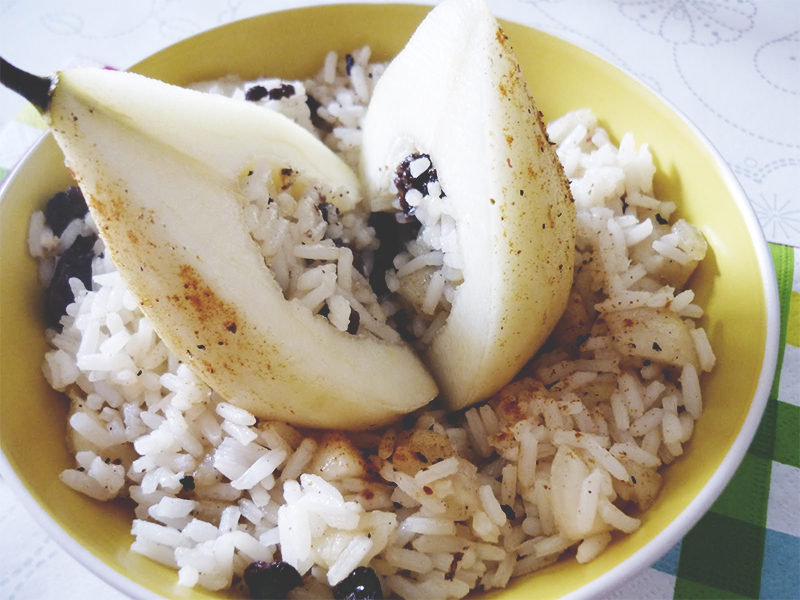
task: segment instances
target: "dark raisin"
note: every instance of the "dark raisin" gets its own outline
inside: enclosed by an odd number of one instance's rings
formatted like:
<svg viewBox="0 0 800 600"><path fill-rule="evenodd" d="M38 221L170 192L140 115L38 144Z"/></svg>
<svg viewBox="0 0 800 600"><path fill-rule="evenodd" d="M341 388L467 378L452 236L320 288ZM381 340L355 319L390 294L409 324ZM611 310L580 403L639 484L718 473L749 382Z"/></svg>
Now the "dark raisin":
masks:
<svg viewBox="0 0 800 600"><path fill-rule="evenodd" d="M416 423L417 419L414 415L408 414L402 418L402 425L403 429L411 429Z"/></svg>
<svg viewBox="0 0 800 600"><path fill-rule="evenodd" d="M61 327L59 322L62 316L66 314L66 308L75 300L68 279L79 278L87 289L91 289L92 261L95 256L93 248L97 240L96 236L83 237L79 236L70 248L65 251L58 260L50 284L45 293L45 308L48 325L56 328L60 331Z"/></svg>
<svg viewBox="0 0 800 600"><path fill-rule="evenodd" d="M411 328L413 323L412 319L406 310L402 308L393 315L392 319L394 322L395 328L400 335L402 339L409 343L413 343L418 341L418 339L413 333Z"/></svg>
<svg viewBox="0 0 800 600"><path fill-rule="evenodd" d="M664 218L659 214L656 214L655 216L656 220L659 224L666 225L668 222L668 220Z"/></svg>
<svg viewBox="0 0 800 600"><path fill-rule="evenodd" d="M345 62L346 72L348 76L350 76L352 71L353 66L355 65L355 61L353 56L352 55L348 53L345 57Z"/></svg>
<svg viewBox="0 0 800 600"><path fill-rule="evenodd" d="M289 98L295 94L295 89L293 85L285 83L283 83L274 88L268 89L261 85L257 85L248 89L245 94L245 99L249 101L259 101L265 98L272 100L280 100L284 98Z"/></svg>
<svg viewBox="0 0 800 600"><path fill-rule="evenodd" d="M83 218L89 210L79 187L71 187L64 191L56 194L48 200L45 209L45 218L47 224L56 236L60 236L72 220L79 218Z"/></svg>
<svg viewBox="0 0 800 600"><path fill-rule="evenodd" d="M577 335L575 345L580 346L587 340L591 337L591 334L585 334L581 335Z"/></svg>
<svg viewBox="0 0 800 600"><path fill-rule="evenodd" d="M360 324L360 314L355 309L351 308L351 311L348 324L347 331L349 334L354 335L358 332Z"/></svg>
<svg viewBox="0 0 800 600"><path fill-rule="evenodd" d="M403 213L408 216L414 214L415 208L410 206L406 200L406 193L412 189L418 190L423 196L429 195L428 185L438 181L438 175L433 165L429 155L414 153L405 158L396 169L396 176L394 180L395 185L398 191L398 196ZM410 164L420 158L424 158L428 160L430 164L426 170L414 177L411 175ZM441 192L439 197L443 197L443 192Z"/></svg>
<svg viewBox="0 0 800 600"><path fill-rule="evenodd" d="M376 574L371 568L365 567L357 567L352 573L333 588L333 595L336 600L383 600L383 594L380 582Z"/></svg>
<svg viewBox="0 0 800 600"><path fill-rule="evenodd" d="M310 94L307 94L306 103L310 111L310 116L312 124L319 129L328 131L332 129L331 125L323 118L319 114L319 109L323 106L320 102Z"/></svg>
<svg viewBox="0 0 800 600"><path fill-rule="evenodd" d="M256 102L268 96L268 91L265 87L260 85L256 85L248 89L245 94L245 100Z"/></svg>
<svg viewBox="0 0 800 600"><path fill-rule="evenodd" d="M249 591L251 598L275 600L285 598L290 590L302 585L302 578L296 569L289 564L281 561L273 562L258 561L250 564L244 571L244 579Z"/></svg>
<svg viewBox="0 0 800 600"><path fill-rule="evenodd" d="M455 576L459 563L463 558L464 554L461 552L456 552L453 554L453 558L447 572L444 577L446 581L452 581L455 577Z"/></svg>
<svg viewBox="0 0 800 600"><path fill-rule="evenodd" d="M338 222L338 210L332 203L324 202L318 205L318 207L321 215L324 221L329 224L336 223Z"/></svg>
<svg viewBox="0 0 800 600"><path fill-rule="evenodd" d="M361 253L354 253L353 260L353 268L366 277L369 278L371 271L371 264L369 267L363 256Z"/></svg>
<svg viewBox="0 0 800 600"><path fill-rule="evenodd" d="M377 295L383 295L389 291L385 281L385 272L393 266L394 257L401 251L403 244L396 219L390 213L376 212L370 215L368 225L374 228L376 236L380 243L379 248L375 251L372 271L370 275L370 285Z"/></svg>
<svg viewBox="0 0 800 600"><path fill-rule="evenodd" d="M279 100L291 97L295 95L295 89L293 85L284 83L279 86L268 91L269 99L274 100Z"/></svg>
<svg viewBox="0 0 800 600"><path fill-rule="evenodd" d="M376 236L380 243L379 247L374 253L374 260L369 279L372 288L379 297L388 292L385 280L386 270L393 268L393 260L405 247L405 241L416 238L420 225L415 219L407 223L399 223L392 214L383 212L375 212L370 215L368 225L374 228Z"/></svg>
<svg viewBox="0 0 800 600"><path fill-rule="evenodd" d="M178 481L182 486L184 491L193 491L195 488L195 482L193 476L185 476Z"/></svg>

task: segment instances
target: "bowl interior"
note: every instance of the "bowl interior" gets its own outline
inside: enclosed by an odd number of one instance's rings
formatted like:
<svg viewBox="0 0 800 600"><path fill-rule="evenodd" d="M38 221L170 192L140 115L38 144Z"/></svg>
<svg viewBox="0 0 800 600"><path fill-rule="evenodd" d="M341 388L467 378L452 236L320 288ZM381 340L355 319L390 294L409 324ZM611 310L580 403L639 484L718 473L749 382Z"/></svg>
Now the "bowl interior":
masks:
<svg viewBox="0 0 800 600"><path fill-rule="evenodd" d="M684 456L664 471L664 490L636 533L616 541L602 556L585 566L566 560L493 596L554 598L569 594L616 567L650 542L674 521L706 487L740 434L757 390L769 342L767 324L771 309L765 296L768 275L759 259L763 239L755 238L753 216L742 212L726 171L693 128L651 92L620 71L576 46L527 27L504 23L540 109L549 120L575 108L591 107L616 140L629 130L634 132L638 143L649 142L658 170L655 182L657 197L677 202L679 214L701 228L711 248L691 284L707 313L702 322L718 357L716 369L703 380L706 408ZM162 596L181 598L222 597L210 591L179 589L172 571L130 552L130 507L120 504L101 504L73 492L58 482L59 472L74 465L64 443L68 402L49 389L39 370L47 346L43 336L42 301L33 260L28 255L26 241L28 218L48 197L71 182L53 138L47 136L7 182L0 206L0 313L3 317L0 344L0 439L5 458L28 493L68 536L56 534L62 542L70 537L89 552L80 557L88 563L101 561L100 574L117 582L125 577ZM376 60L387 60L398 53L429 8L406 5L339 5L289 11L242 21L190 38L139 63L133 70L180 85L236 72L246 77L265 75L300 78L314 74L329 49L346 52L369 43Z"/></svg>

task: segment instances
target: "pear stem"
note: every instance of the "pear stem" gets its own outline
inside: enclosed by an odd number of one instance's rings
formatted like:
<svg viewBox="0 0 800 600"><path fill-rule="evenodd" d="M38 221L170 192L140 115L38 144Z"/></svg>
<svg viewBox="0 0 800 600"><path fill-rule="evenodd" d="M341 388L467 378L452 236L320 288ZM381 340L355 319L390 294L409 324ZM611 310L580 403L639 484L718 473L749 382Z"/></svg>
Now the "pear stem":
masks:
<svg viewBox="0 0 800 600"><path fill-rule="evenodd" d="M43 113L47 111L51 100L51 92L54 81L51 77L41 77L26 72L9 63L0 56L0 83L22 96L34 105L39 111Z"/></svg>

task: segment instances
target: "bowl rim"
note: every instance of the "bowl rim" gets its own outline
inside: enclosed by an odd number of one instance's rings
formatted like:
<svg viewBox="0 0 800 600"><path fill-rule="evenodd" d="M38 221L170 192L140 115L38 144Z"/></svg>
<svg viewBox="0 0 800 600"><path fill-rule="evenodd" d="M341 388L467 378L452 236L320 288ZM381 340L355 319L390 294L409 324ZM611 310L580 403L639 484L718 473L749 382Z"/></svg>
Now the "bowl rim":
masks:
<svg viewBox="0 0 800 600"><path fill-rule="evenodd" d="M508 17L497 16L498 20L516 24L555 37L597 58L643 87L679 118L712 156L714 164L742 217L753 244L756 261L762 280L767 322L763 358L760 366L758 382L746 417L727 454L698 494L670 523L649 541L619 564L561 598L570 600L600 596L623 584L649 567L670 550L706 513L724 490L738 469L756 433L767 405L779 354L780 322L780 305L775 270L768 244L754 209L741 185L722 155L691 119L651 85L605 54L596 53L572 35L543 26L532 26ZM163 597L112 568L82 546L38 504L0 448L0 475L36 522L72 557L101 580L133 599L154 600ZM0 184L0 202L21 168L52 134L45 130L18 161ZM247 20L285 12L313 10L321 5L303 5L260 14L205 29L193 35L163 47L158 53L191 38ZM426 0L412 0L399 5L433 8ZM146 57L129 68L134 70Z"/></svg>
<svg viewBox="0 0 800 600"><path fill-rule="evenodd" d="M754 209L737 178L719 151L684 113L657 91L629 72L610 61L605 61L644 86L682 120L713 157L715 165L743 218L752 241L759 270L763 277L763 290L767 320L763 359L760 366L758 383L744 421L725 457L698 495L683 509L675 519L641 548L619 564L580 588L564 596L563 600L599 596L624 583L652 565L669 551L708 511L724 490L741 464L762 420L768 402L778 360L780 339L780 306L776 272L767 240Z"/></svg>

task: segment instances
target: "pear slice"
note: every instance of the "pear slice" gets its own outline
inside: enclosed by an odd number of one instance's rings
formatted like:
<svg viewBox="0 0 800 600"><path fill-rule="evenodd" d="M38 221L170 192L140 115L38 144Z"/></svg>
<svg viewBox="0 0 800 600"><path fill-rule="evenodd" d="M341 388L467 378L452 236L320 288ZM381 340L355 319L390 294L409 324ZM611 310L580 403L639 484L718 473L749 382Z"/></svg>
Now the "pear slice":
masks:
<svg viewBox="0 0 800 600"><path fill-rule="evenodd" d="M482 0L447 0L432 10L377 83L363 126L362 170L373 210L388 210L393 197L390 186L398 164L414 152L431 156L443 192L454 205L457 237L463 264L463 282L456 289L449 317L424 354L449 409L460 408L489 397L509 381L544 342L564 310L572 282L575 233L575 211L565 177L506 35Z"/></svg>
<svg viewBox="0 0 800 600"><path fill-rule="evenodd" d="M283 116L254 106L169 85L130 73L75 68L55 75L47 101L39 103L69 166L82 189L112 259L157 332L172 351L223 397L263 418L284 420L300 426L354 430L382 425L429 402L437 394L437 387L417 356L406 344L385 342L366 334L352 335L340 331L295 300L287 301L245 226L238 176L252 164L264 161L277 168L288 167L307 185L324 185L323 194L343 211L354 207L360 198L360 184L354 172L312 135Z"/></svg>

